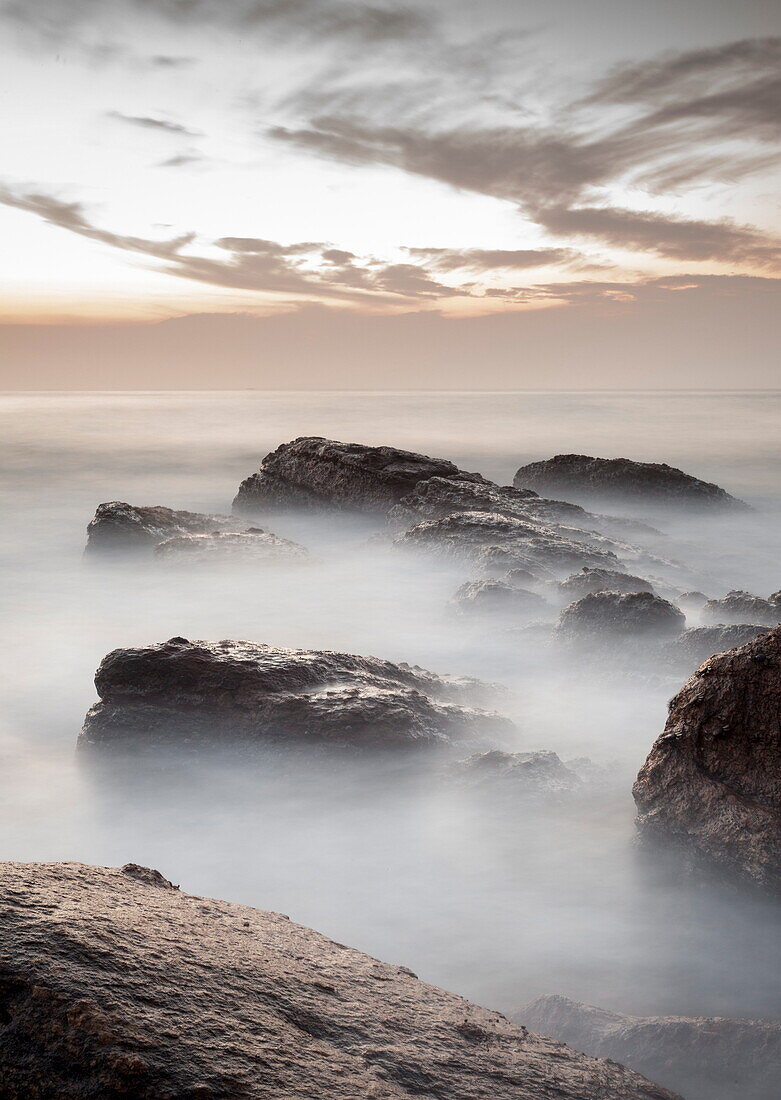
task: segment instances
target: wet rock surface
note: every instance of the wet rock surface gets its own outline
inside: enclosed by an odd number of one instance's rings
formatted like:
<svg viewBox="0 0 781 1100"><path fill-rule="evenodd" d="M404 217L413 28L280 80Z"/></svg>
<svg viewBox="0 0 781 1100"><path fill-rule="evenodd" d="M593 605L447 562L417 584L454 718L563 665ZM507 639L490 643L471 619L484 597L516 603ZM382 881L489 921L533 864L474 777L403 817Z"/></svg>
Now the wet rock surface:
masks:
<svg viewBox="0 0 781 1100"><path fill-rule="evenodd" d="M781 882L781 628L775 628L740 647L710 658L697 670L671 702L668 721L638 775L634 788L639 833L646 841L672 845L722 872L777 892Z"/></svg>
<svg viewBox="0 0 781 1100"><path fill-rule="evenodd" d="M667 464L639 462L624 458L609 459L575 454L567 454L522 466L515 475L514 484L517 488L530 489L543 493L562 494L566 499L571 492L578 498L588 496L655 504L676 505L710 510L747 509L747 505L717 485L703 481Z"/></svg>
<svg viewBox="0 0 781 1100"><path fill-rule="evenodd" d="M726 1018L669 1016L643 1017L625 1015L580 1003L558 995L542 996L513 1016L518 1022L589 1054L614 1059L682 1093L689 1100L776 1100L781 1079L781 1025L759 1021Z"/></svg>
<svg viewBox="0 0 781 1100"><path fill-rule="evenodd" d="M773 626L781 622L781 608L772 602L742 590L731 590L725 597L707 601L702 608L702 616L707 622L725 624L739 624L748 622Z"/></svg>
<svg viewBox="0 0 781 1100"><path fill-rule="evenodd" d="M562 610L557 629L557 636L564 641L587 642L603 639L609 642L617 639L662 640L681 633L685 625L685 616L674 605L650 592L621 593L612 591L599 591L588 595Z"/></svg>
<svg viewBox="0 0 781 1100"><path fill-rule="evenodd" d="M466 705L490 695L490 688L478 681L437 676L419 668L368 657L324 651L297 650L239 641L206 642L175 638L163 643L135 649L119 649L104 657L94 679L101 700L88 712L79 742L82 747L181 744L216 746L230 741L325 743L380 747L439 745L486 734L501 738L511 732L513 724L498 715Z"/></svg>
<svg viewBox="0 0 781 1100"><path fill-rule="evenodd" d="M593 1059L508 1022L504 1017L422 982L405 967L380 962L274 913L183 893L157 872L134 866L132 872L83 865L0 863L0 967L4 1024L0 1030L0 1090L11 1100L120 1100L218 1100L248 1098L275 1100L396 1100L409 1097L469 1097L473 1100L533 1100L554 1095L565 1100L676 1100L673 1094L615 1063Z"/></svg>
<svg viewBox="0 0 781 1100"><path fill-rule="evenodd" d="M602 591L613 591L621 593L648 592L653 593L653 587L649 582L637 576L613 570L586 567L579 572L571 575L558 585L559 595L569 603L576 601L587 595Z"/></svg>
<svg viewBox="0 0 781 1100"><path fill-rule="evenodd" d="M308 560L308 551L300 544L256 528L241 532L219 532L208 534L181 535L166 539L155 546L154 553L156 559L165 562L188 564L218 564L223 562L238 564L260 564L272 562L300 563Z"/></svg>
<svg viewBox="0 0 781 1100"><path fill-rule="evenodd" d="M264 459L258 473L252 475L243 482L233 503L234 512L245 514L290 507L344 507L360 511L386 512L414 488L418 482L431 478L483 481L480 475L466 473L450 462L391 447L372 447L361 444L344 443L319 437L301 437L279 447Z"/></svg>
<svg viewBox="0 0 781 1100"><path fill-rule="evenodd" d="M458 589L451 602L456 611L463 615L476 616L497 616L517 621L537 617L543 617L552 612L551 604L535 593L506 581L481 579L476 581L467 582Z"/></svg>
<svg viewBox="0 0 781 1100"><path fill-rule="evenodd" d="M748 624L732 624L693 628L686 630L675 639L671 648L672 655L681 664L685 664L687 668L693 668L712 656L743 645L768 630L765 626Z"/></svg>
<svg viewBox="0 0 781 1100"><path fill-rule="evenodd" d="M229 516L213 515L176 510L160 506L136 507L124 502L115 501L100 504L87 528L87 543L85 553L89 556L136 553L145 554L151 553L156 545L167 539L192 535L209 535L219 532L237 530L237 520Z"/></svg>

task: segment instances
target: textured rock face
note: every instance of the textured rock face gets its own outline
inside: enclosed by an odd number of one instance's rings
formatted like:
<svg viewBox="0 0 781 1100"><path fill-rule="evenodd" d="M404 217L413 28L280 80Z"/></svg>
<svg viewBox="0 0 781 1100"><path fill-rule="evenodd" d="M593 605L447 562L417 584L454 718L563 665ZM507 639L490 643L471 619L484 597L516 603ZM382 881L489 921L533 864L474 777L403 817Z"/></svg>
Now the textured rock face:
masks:
<svg viewBox="0 0 781 1100"><path fill-rule="evenodd" d="M356 510L386 512L420 482L429 478L437 478L482 481L481 475L465 473L450 462L390 447L371 447L359 444L347 444L319 437L301 437L278 448L264 459L258 472L243 482L233 503L234 511L244 514L287 507L340 506Z"/></svg>
<svg viewBox="0 0 781 1100"><path fill-rule="evenodd" d="M518 1022L544 1034L550 1035L588 1054L611 1058L678 1090L690 1100L777 1100L781 1069L781 1026L758 1021L705 1017L633 1017L579 1003L562 996L550 995L538 999L515 1015Z"/></svg>
<svg viewBox="0 0 781 1100"><path fill-rule="evenodd" d="M426 522L414 526L395 539L395 545L404 548L417 549L479 560L484 556L486 551L496 549L507 552L504 569L521 567L558 573L585 565L610 566L617 564L617 558L611 551L591 548L563 537L551 529L534 525L521 520L492 513L460 512L436 521Z"/></svg>
<svg viewBox="0 0 781 1100"><path fill-rule="evenodd" d="M557 586L561 596L569 602L576 601L589 594L604 591L613 591L621 593L653 592L652 584L639 577L618 571L599 568L584 568L579 572L571 575Z"/></svg>
<svg viewBox="0 0 781 1100"><path fill-rule="evenodd" d="M492 750L487 752L475 754L454 764L450 771L451 776L469 789L492 798L498 797L511 799L531 795L548 795L569 793L581 787L581 780L575 773L564 765L556 753L545 751L517 753Z"/></svg>
<svg viewBox="0 0 781 1100"><path fill-rule="evenodd" d="M668 721L639 774L634 787L640 834L647 839L674 843L716 867L777 891L781 882L781 631L779 627L740 647L710 658L700 667L671 702Z"/></svg>
<svg viewBox="0 0 781 1100"><path fill-rule="evenodd" d="M747 624L736 624L727 626L721 625L688 629L673 641L673 655L690 668L695 667L712 656L745 644L766 631L766 627Z"/></svg>
<svg viewBox="0 0 781 1100"><path fill-rule="evenodd" d="M512 619L516 621L544 615L552 610L549 604L539 595L506 582L494 580L479 580L466 583L459 588L455 594L452 602L456 610L465 615L494 615Z"/></svg>
<svg viewBox="0 0 781 1100"><path fill-rule="evenodd" d="M540 1100L544 1095L569 1100L676 1100L673 1094L615 1063L595 1060L513 1025L503 1017L418 980L407 968L381 962L337 943L278 914L183 893L156 873L133 866L130 872L72 864L5 864L0 865L0 964L3 1022L0 1032L0 1093L11 1100L305 1100L400 1100L413 1097L468 1097L472 1100Z"/></svg>
<svg viewBox="0 0 781 1100"><path fill-rule="evenodd" d="M607 498L640 500L644 502L671 505L684 505L690 508L719 509L746 509L747 505L733 497L717 485L702 481L666 464L636 462L625 458L607 459L569 453L521 467L515 475L514 486L544 493L587 495Z"/></svg>
<svg viewBox="0 0 781 1100"><path fill-rule="evenodd" d="M263 742L275 739L393 747L398 746L447 744L451 738L478 737L482 733L504 737L513 727L501 717L461 704L488 690L476 681L449 680L420 669L372 658L322 651L295 650L238 641L207 642L173 638L169 642L136 649L120 649L106 655L94 679L101 701L89 710L80 739L82 747L173 744L218 745L231 741Z"/></svg>
<svg viewBox="0 0 781 1100"><path fill-rule="evenodd" d="M86 552L89 556L108 553L151 553L156 545L167 539L180 536L210 534L215 532L236 530L237 520L230 517L178 511L163 507L135 507L123 502L115 502L99 504L94 517L87 527L87 539Z"/></svg>
<svg viewBox="0 0 781 1100"><path fill-rule="evenodd" d="M558 636L566 640L591 641L601 638L608 640L623 639L657 639L668 638L681 632L685 624L685 617L674 605L649 592L621 593L610 591L600 591L586 596L562 610L557 629Z"/></svg>
<svg viewBox="0 0 781 1100"><path fill-rule="evenodd" d="M211 534L181 535L166 539L155 547L154 554L159 561L187 564L218 564L222 562L237 564L262 564L270 562L282 562L299 563L308 560L308 552L304 547L292 541L258 529L250 529L244 532L218 532Z"/></svg>
<svg viewBox="0 0 781 1100"><path fill-rule="evenodd" d="M730 624L753 623L771 626L775 625L781 621L781 609L770 601L741 590L733 590L721 599L707 601L702 610L703 618L712 623Z"/></svg>

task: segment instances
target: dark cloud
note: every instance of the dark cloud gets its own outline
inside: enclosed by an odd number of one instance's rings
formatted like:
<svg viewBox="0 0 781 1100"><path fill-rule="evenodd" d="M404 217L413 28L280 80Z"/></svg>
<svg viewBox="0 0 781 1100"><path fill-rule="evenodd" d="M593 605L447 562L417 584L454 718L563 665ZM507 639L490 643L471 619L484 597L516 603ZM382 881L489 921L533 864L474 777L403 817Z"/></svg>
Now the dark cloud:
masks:
<svg viewBox="0 0 781 1100"><path fill-rule="evenodd" d="M158 130L176 135L193 137L200 136L199 132L190 129L181 124L157 117L128 115L115 110L107 112L107 117L135 126L154 130Z"/></svg>
<svg viewBox="0 0 781 1100"><path fill-rule="evenodd" d="M172 69L185 68L197 64L197 59L192 57L182 56L160 55L154 55L148 59L148 63L154 68L167 69Z"/></svg>
<svg viewBox="0 0 781 1100"><path fill-rule="evenodd" d="M474 249L418 248L408 248L408 252L417 259L425 261L430 269L446 272L460 270L483 272L498 270L522 270L545 266L566 264L579 258L577 252L567 249L554 248L530 250Z"/></svg>
<svg viewBox="0 0 781 1100"><path fill-rule="evenodd" d="M170 168L188 167L193 165L206 163L206 158L199 154L195 153L182 153L166 159L158 163L157 167Z"/></svg>

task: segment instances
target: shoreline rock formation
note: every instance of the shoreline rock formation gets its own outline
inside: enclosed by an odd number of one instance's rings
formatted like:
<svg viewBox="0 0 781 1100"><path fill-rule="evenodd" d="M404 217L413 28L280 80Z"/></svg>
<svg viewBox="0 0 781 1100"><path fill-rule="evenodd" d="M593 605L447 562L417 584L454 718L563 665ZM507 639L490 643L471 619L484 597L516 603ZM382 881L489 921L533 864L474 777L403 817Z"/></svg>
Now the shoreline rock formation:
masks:
<svg viewBox="0 0 781 1100"><path fill-rule="evenodd" d="M513 730L512 723L496 714L471 706L491 689L475 680L440 677L417 667L343 653L289 649L242 641L208 642L174 638L165 643L110 652L100 664L94 681L101 700L88 711L79 741L81 748L176 745L217 747L233 743L332 744L379 748L444 745L489 734L502 740Z"/></svg>
<svg viewBox="0 0 781 1100"><path fill-rule="evenodd" d="M745 644L768 630L767 626L751 624L731 624L690 628L681 633L672 643L671 654L676 661L683 663L689 668L697 667L710 657Z"/></svg>
<svg viewBox="0 0 781 1100"><path fill-rule="evenodd" d="M711 510L748 510L749 506L731 495L716 484L705 482L665 463L640 462L624 458L609 459L575 454L564 454L520 467L514 478L515 487L545 493L563 494L564 498L590 496L655 504L674 505Z"/></svg>
<svg viewBox="0 0 781 1100"><path fill-rule="evenodd" d="M736 625L747 623L770 626L774 626L781 622L781 608L772 602L772 598L767 600L742 590L731 590L725 597L706 601L701 610L702 618L711 624Z"/></svg>
<svg viewBox="0 0 781 1100"><path fill-rule="evenodd" d="M300 564L309 560L309 554L305 547L293 541L256 528L250 528L245 531L219 531L207 534L194 534L174 536L163 540L154 547L155 560L167 563L206 565L227 562L235 565L246 564L250 565L276 562Z"/></svg>
<svg viewBox="0 0 781 1100"><path fill-rule="evenodd" d="M709 1017L662 1016L642 1017L621 1014L574 1001L560 995L546 995L512 1015L516 1021L594 1056L611 1058L680 1091L689 1100L776 1100L781 1073L781 1025L762 1021Z"/></svg>
<svg viewBox="0 0 781 1100"><path fill-rule="evenodd" d="M590 644L598 642L662 640L681 633L685 625L685 616L676 606L648 591L636 591L625 593L609 590L588 594L565 608L561 613L556 631L557 637L563 641Z"/></svg>
<svg viewBox="0 0 781 1100"><path fill-rule="evenodd" d="M638 811L637 823L641 838L677 847L713 868L775 892L781 884L781 628L765 632L743 646L708 658L671 701L667 723L638 775L633 792Z"/></svg>
<svg viewBox="0 0 781 1100"><path fill-rule="evenodd" d="M234 532L243 527L234 517L196 513L159 506L133 506L125 502L113 501L100 504L87 528L87 542L84 554L90 557L114 554L151 554L157 545L167 539L195 535L210 535L220 532Z"/></svg>
<svg viewBox="0 0 781 1100"><path fill-rule="evenodd" d="M3 1024L0 1028L0 1091L8 1098L134 1100L387 1100L417 1097L468 1097L472 1100L535 1100L554 1095L562 1100L682 1100L615 1062L594 1059L510 1023L506 1018L419 980L408 968L381 962L274 913L184 893L155 871L132 864L118 870L73 863L0 863L0 969Z"/></svg>
<svg viewBox="0 0 781 1100"><path fill-rule="evenodd" d="M614 570L584 567L580 572L574 573L558 584L558 592L568 603L576 601L587 595L603 591L612 591L620 593L654 592L652 584L640 577Z"/></svg>

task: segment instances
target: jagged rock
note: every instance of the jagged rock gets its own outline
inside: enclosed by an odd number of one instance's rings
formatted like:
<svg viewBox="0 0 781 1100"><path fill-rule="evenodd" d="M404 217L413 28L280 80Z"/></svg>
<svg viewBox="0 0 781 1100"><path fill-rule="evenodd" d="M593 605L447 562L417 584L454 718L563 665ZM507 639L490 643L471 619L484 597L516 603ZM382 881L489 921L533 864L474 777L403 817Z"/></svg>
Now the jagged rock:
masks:
<svg viewBox="0 0 781 1100"><path fill-rule="evenodd" d="M389 447L372 447L354 443L347 444L319 437L302 437L281 446L265 457L258 472L242 482L233 504L234 511L244 514L289 507L344 507L360 511L386 512L421 481L432 477L482 482L480 475L463 472L451 462Z"/></svg>
<svg viewBox="0 0 781 1100"><path fill-rule="evenodd" d="M650 592L619 593L612 591L602 591L590 594L571 604L562 611L557 629L557 636L564 640L593 642L600 639L612 642L618 639L630 639L643 640L668 638L681 632L685 625L685 617L674 605Z"/></svg>
<svg viewBox="0 0 781 1100"><path fill-rule="evenodd" d="M617 1063L590 1058L420 980L407 967L385 964L274 913L181 892L163 880L147 882L118 870L74 864L4 864L0 865L0 966L3 1025L0 1029L0 1092L11 1100L283 1100L401 1100L415 1096L488 1100L535 1100L554 1095L562 1100L681 1100Z"/></svg>
<svg viewBox="0 0 781 1100"><path fill-rule="evenodd" d="M508 752L497 749L473 755L452 765L449 771L451 777L470 790L493 797L511 797L530 795L555 795L572 792L581 786L581 781L575 773L564 765L556 753L548 751L526 752Z"/></svg>
<svg viewBox="0 0 781 1100"><path fill-rule="evenodd" d="M702 481L666 464L639 462L623 458L608 459L568 453L520 467L513 480L516 487L580 498L586 496L640 501L650 504L678 505L693 509L748 509L747 505L716 485Z"/></svg>
<svg viewBox="0 0 781 1100"><path fill-rule="evenodd" d="M550 605L540 596L526 589L499 580L478 580L464 583L455 593L452 603L460 613L471 615L496 615L519 620L541 615L552 610Z"/></svg>
<svg viewBox="0 0 781 1100"><path fill-rule="evenodd" d="M212 534L219 531L237 531L237 520L228 516L202 514L156 506L146 507L135 507L123 502L114 501L100 504L87 528L86 554L93 555L111 553L151 553L156 545L166 539L179 536Z"/></svg>
<svg viewBox="0 0 781 1100"><path fill-rule="evenodd" d="M252 528L242 532L217 532L213 534L202 534L175 536L158 543L154 550L155 558L165 562L192 564L216 564L222 562L237 564L262 564L270 562L284 562L299 563L308 560L308 551L301 545L272 533Z"/></svg>
<svg viewBox="0 0 781 1100"><path fill-rule="evenodd" d="M634 575L612 570L585 567L579 572L573 574L558 584L558 592L570 603L595 592L610 591L622 593L647 592L653 593L653 587L648 581Z"/></svg>
<svg viewBox="0 0 781 1100"><path fill-rule="evenodd" d="M729 624L740 624L748 622L772 626L778 624L781 619L781 608L766 600L741 590L731 590L724 598L707 601L702 610L703 618L712 623Z"/></svg>
<svg viewBox="0 0 781 1100"><path fill-rule="evenodd" d="M774 609L781 610L781 590L780 590L770 595L768 601Z"/></svg>
<svg viewBox="0 0 781 1100"><path fill-rule="evenodd" d="M611 1058L678 1090L690 1100L777 1100L781 1069L781 1025L761 1021L710 1017L659 1016L643 1017L625 1015L573 1001L563 996L549 995L539 998L513 1016L516 1021L592 1055Z"/></svg>
<svg viewBox="0 0 781 1100"><path fill-rule="evenodd" d="M425 550L475 560L484 560L485 551L496 549L507 552L504 569L522 567L538 573L540 569L554 573L584 566L612 566L618 563L616 556L611 551L594 549L563 537L550 529L533 525L521 520L492 513L459 512L435 521L425 522L412 527L395 539L395 545L404 548Z"/></svg>
<svg viewBox="0 0 781 1100"><path fill-rule="evenodd" d="M689 591L683 593L676 597L674 602L687 614L694 614L700 612L708 601L707 596L701 592L697 591Z"/></svg>
<svg viewBox="0 0 781 1100"><path fill-rule="evenodd" d="M489 690L477 681L440 677L419 668L368 657L323 651L297 650L239 641L206 642L175 638L167 642L136 649L119 649L104 657L94 679L101 701L89 710L80 739L81 747L173 744L218 745L228 742L321 742L382 747L447 744L453 739L488 733L505 737L513 725L497 715L463 705Z"/></svg>
<svg viewBox="0 0 781 1100"><path fill-rule="evenodd" d="M722 870L775 890L781 883L781 628L775 628L734 650L711 657L697 670L671 702L667 724L639 773L634 788L640 834L646 839L671 843Z"/></svg>
<svg viewBox="0 0 781 1100"><path fill-rule="evenodd" d="M743 645L767 630L766 626L743 624L734 624L703 627L687 629L672 642L671 652L676 661L690 669L695 668L709 657Z"/></svg>

